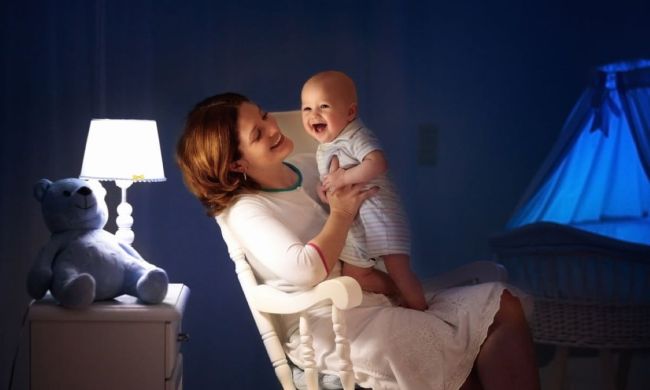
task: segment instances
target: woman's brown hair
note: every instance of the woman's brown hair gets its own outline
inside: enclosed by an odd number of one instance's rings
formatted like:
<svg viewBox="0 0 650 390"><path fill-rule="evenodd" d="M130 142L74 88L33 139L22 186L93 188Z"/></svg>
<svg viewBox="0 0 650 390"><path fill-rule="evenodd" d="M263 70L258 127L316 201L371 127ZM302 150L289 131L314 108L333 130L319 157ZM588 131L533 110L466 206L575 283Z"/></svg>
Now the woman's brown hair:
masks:
<svg viewBox="0 0 650 390"><path fill-rule="evenodd" d="M245 180L242 173L231 171L230 167L231 163L241 158L241 154L239 150L239 137L237 127L239 107L243 102L249 102L248 98L242 95L234 93L224 93L207 98L196 105L188 114L183 132L177 144L176 159L183 174L184 181L189 190L199 199L206 209L208 216L215 216L229 206L237 195L255 192L261 187L251 179Z"/></svg>

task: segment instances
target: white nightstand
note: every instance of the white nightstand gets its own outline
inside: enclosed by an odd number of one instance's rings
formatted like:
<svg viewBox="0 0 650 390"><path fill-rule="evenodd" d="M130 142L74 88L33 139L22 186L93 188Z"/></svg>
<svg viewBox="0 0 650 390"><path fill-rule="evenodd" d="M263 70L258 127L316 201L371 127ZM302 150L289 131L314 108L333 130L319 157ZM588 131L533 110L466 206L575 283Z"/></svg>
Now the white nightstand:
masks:
<svg viewBox="0 0 650 390"><path fill-rule="evenodd" d="M186 337L181 331L183 313L189 296L189 288L182 284L170 284L167 295L163 303L156 305L145 305L137 302L136 298L124 295L110 301L96 302L86 310L72 310L61 307L49 296L32 304L29 312L30 352L30 382L32 390L72 389L139 389L181 390L182 386L183 363L180 348Z"/></svg>

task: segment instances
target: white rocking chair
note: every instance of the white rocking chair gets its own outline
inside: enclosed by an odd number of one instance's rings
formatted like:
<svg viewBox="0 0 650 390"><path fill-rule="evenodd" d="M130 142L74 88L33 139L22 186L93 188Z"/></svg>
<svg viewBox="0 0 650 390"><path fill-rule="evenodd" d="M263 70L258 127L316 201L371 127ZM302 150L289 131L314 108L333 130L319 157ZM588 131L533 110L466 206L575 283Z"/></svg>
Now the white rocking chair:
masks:
<svg viewBox="0 0 650 390"><path fill-rule="evenodd" d="M352 278L343 276L323 281L312 289L299 294L288 294L270 286L258 283L245 257L243 250L237 247L229 237L224 236L232 259L235 263L236 272L250 309L278 379L284 390L295 390L296 386L310 390L319 389L323 382L335 385L339 383L331 378L319 376L314 359L314 351L307 317L302 313L307 309L324 301L332 303L332 320L335 337L336 350L341 360L339 376L341 389L350 390L355 389L354 371L350 358L350 349L346 334L346 329L344 317L345 310L358 306L361 302L362 292L358 283ZM479 261L464 266L428 281L424 281L423 286L427 292L456 286L480 283L490 281L506 281L507 275L505 268L495 262ZM305 363L303 375L295 376L283 348L283 341L277 331L278 315L300 314L299 325L302 357ZM307 152L315 153L317 143L302 130L300 110L273 113L284 134L294 141L294 154Z"/></svg>

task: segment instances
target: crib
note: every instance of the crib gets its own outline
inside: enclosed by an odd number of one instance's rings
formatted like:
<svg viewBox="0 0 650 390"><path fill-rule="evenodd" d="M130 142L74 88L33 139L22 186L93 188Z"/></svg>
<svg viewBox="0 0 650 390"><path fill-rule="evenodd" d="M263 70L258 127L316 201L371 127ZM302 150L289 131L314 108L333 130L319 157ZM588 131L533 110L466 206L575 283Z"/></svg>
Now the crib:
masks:
<svg viewBox="0 0 650 390"><path fill-rule="evenodd" d="M650 348L650 246L622 241L581 230L571 226L548 222L537 222L491 237L490 246L495 259L507 268L510 282L526 291L533 296L535 306L532 329L535 343L558 346L554 364L559 367L555 388L562 389L568 347L592 348L599 351L604 364L612 369L603 369L604 379L603 383L606 388L625 388L630 352L634 350Z"/></svg>

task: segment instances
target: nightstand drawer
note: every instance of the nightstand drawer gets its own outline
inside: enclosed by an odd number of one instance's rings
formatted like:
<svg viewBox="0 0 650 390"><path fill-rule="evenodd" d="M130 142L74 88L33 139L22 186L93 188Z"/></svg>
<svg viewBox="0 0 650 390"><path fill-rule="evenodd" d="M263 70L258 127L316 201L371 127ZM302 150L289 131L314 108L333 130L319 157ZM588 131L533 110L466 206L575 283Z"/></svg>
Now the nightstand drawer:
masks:
<svg viewBox="0 0 650 390"><path fill-rule="evenodd" d="M165 385L165 390L182 390L183 386L183 359L182 354L179 353L176 359L176 366L173 371L172 377L166 380Z"/></svg>
<svg viewBox="0 0 650 390"><path fill-rule="evenodd" d="M87 310L72 310L61 307L50 297L34 303L30 309L30 373L32 389L166 389L174 383L182 384L182 366L181 343L178 336L182 329L182 318L190 290L182 284L170 284L168 294L163 303L156 305L145 305L138 303L134 297L122 296L110 301L95 303Z"/></svg>
<svg viewBox="0 0 650 390"><path fill-rule="evenodd" d="M182 318L177 321L165 323L165 378L167 379L171 378L177 365L176 359L179 357L183 341L179 338L182 334Z"/></svg>

